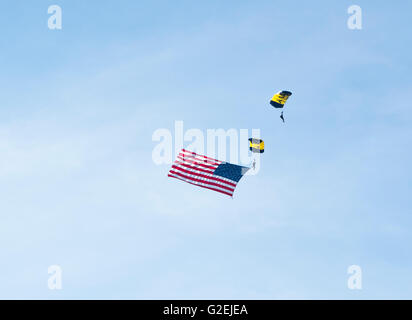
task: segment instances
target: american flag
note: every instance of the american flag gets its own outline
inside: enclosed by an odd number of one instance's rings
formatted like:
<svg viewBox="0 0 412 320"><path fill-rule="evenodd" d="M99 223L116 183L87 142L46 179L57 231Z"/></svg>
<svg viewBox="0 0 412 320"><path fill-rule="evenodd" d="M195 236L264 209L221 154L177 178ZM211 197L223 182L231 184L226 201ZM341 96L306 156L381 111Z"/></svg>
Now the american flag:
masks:
<svg viewBox="0 0 412 320"><path fill-rule="evenodd" d="M249 168L232 164L214 159L206 156L197 154L188 150L182 149L168 174L168 177L179 179L194 185L222 193L232 197L237 184L239 181Z"/></svg>

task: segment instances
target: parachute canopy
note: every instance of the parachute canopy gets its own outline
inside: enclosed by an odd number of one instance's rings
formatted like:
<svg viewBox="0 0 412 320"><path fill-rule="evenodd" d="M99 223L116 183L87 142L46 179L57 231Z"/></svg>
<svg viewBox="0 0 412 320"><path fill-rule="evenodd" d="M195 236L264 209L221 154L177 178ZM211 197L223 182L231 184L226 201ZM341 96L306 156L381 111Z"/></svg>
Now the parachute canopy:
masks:
<svg viewBox="0 0 412 320"><path fill-rule="evenodd" d="M291 92L287 91L280 91L273 96L270 102L271 105L276 108L283 108L285 104L288 99L292 94Z"/></svg>
<svg viewBox="0 0 412 320"><path fill-rule="evenodd" d="M249 139L249 148L252 152L257 153L263 153L264 151L264 141L260 139L250 138Z"/></svg>

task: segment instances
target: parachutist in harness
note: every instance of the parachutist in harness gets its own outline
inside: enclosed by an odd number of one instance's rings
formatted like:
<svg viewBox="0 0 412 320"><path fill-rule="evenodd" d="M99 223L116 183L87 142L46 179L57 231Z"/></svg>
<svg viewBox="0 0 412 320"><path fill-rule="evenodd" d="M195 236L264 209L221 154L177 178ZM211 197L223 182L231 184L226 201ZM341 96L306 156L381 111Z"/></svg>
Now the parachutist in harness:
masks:
<svg viewBox="0 0 412 320"><path fill-rule="evenodd" d="M275 94L270 101L270 104L275 108L284 108L285 105L287 101L292 94L292 92L284 90ZM285 120L283 114L283 110L280 116L280 117L283 122L285 122Z"/></svg>
<svg viewBox="0 0 412 320"><path fill-rule="evenodd" d="M283 111L282 110L280 117L282 120L284 124L285 121L283 115Z"/></svg>
<svg viewBox="0 0 412 320"><path fill-rule="evenodd" d="M256 162L256 161L254 158L252 165L253 170L255 170Z"/></svg>

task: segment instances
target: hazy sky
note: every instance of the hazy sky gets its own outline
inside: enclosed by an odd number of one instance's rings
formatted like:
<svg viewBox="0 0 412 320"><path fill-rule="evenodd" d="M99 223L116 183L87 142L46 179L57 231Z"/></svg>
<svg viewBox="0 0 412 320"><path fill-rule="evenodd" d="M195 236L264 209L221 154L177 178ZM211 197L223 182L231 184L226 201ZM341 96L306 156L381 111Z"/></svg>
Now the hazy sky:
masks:
<svg viewBox="0 0 412 320"><path fill-rule="evenodd" d="M412 298L412 205L411 201L412 71L411 17L412 3L405 1L292 1L54 1L4 0L0 4L0 298L65 298L184 299L213 298L236 299L331 299ZM185 129L260 129L266 148L258 175L243 177L232 198L166 177L170 165L154 165L152 133L161 127L174 131L175 120L183 120ZM285 125L268 102L276 91L285 89L294 92L285 109ZM354 3L363 8L363 30L347 29L348 9ZM62 7L62 30L49 30L47 8L54 3ZM62 269L62 291L48 290L48 266L59 265ZM362 269L362 290L348 290L348 266L359 265Z"/></svg>

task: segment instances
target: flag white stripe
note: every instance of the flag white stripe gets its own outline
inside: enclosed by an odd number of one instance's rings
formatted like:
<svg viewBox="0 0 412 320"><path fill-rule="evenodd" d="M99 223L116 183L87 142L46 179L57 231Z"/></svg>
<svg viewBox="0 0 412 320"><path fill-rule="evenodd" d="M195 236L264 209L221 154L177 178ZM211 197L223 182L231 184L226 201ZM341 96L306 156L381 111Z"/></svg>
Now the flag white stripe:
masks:
<svg viewBox="0 0 412 320"><path fill-rule="evenodd" d="M220 187L225 190L231 189L229 190L234 191L235 187L224 184L217 181L212 180L205 178L200 177L196 175L187 174L187 173L174 170L175 169L172 169L168 172L176 174L180 176L184 175L184 178L199 180L199 181L196 182L208 184L215 187Z"/></svg>
<svg viewBox="0 0 412 320"><path fill-rule="evenodd" d="M184 181L189 182L195 185L201 186L214 189L219 190L227 194L233 195L234 189L229 190L213 185L206 183L196 181L182 177L176 174L171 170L169 173L169 175Z"/></svg>
<svg viewBox="0 0 412 320"><path fill-rule="evenodd" d="M200 171L196 170L196 168L189 169L189 168L183 166L177 165L176 164L174 170L177 170L182 171L183 174L190 174L186 172L183 171L189 171L192 175L196 176L200 179L208 179L202 176L205 176L221 180L223 180L224 181L219 181L212 179L211 179L213 182L218 183L224 186L231 187L229 188L234 188L236 184L236 182L221 176L213 175L213 173L207 173Z"/></svg>
<svg viewBox="0 0 412 320"><path fill-rule="evenodd" d="M222 163L222 161L205 158L201 156L197 155L192 155L194 154L181 152L179 153L179 157L181 157L185 159L197 161L202 163L206 165L215 166L217 166Z"/></svg>

